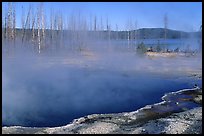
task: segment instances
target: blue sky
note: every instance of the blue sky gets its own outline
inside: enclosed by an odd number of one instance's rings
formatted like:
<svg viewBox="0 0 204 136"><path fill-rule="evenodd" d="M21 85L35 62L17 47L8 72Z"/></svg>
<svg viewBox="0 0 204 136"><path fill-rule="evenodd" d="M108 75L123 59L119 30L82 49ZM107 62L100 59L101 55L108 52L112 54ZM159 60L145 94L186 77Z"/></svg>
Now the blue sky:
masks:
<svg viewBox="0 0 204 136"><path fill-rule="evenodd" d="M177 30L190 31L197 31L202 23L202 2L44 2L44 6L46 14L49 18L50 9L52 8L56 11L60 11L64 13L64 15L69 16L73 12L80 10L83 14L87 16L87 21L90 16L90 13L93 17L95 15L99 18L103 17L104 26L106 22L106 17L108 17L111 24L113 30L117 23L119 30L123 30L127 29L128 20L132 20L133 25L137 21L138 28L157 28L155 27L164 28L164 23L163 19L166 12L168 16L168 28ZM17 27L21 27L21 23L22 5L25 9L26 13L30 4L35 6L36 8L39 3L31 2L15 2L17 17ZM2 2L3 15L7 3Z"/></svg>

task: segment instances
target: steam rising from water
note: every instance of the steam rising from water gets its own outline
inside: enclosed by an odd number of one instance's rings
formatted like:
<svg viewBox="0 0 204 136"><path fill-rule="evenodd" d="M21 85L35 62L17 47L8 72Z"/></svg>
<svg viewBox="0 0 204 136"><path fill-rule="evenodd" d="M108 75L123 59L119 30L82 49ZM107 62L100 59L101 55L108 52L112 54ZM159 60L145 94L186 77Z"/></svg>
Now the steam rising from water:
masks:
<svg viewBox="0 0 204 136"><path fill-rule="evenodd" d="M140 57L136 55L134 51L127 50L122 52L122 51L111 48L105 51L99 48L95 49L88 48L78 53L71 53L64 55L49 56L43 55L36 56L26 55L20 55L10 58L3 56L3 70L2 68L3 80L3 98L2 110L3 118L3 125L41 126L54 126L65 125L75 118L89 114L96 113L109 113L135 110L148 104L159 102L164 93L193 86L194 83L200 82L191 80L186 78L182 74L193 69L197 69L201 68L201 57L197 56L188 58L184 57L176 58L156 58Z"/></svg>

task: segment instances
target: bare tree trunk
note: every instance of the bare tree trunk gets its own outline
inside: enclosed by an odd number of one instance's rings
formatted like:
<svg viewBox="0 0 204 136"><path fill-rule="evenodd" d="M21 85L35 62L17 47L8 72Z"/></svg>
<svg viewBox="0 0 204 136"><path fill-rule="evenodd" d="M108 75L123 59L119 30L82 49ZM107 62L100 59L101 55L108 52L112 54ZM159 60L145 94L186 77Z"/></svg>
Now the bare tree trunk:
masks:
<svg viewBox="0 0 204 136"><path fill-rule="evenodd" d="M13 31L14 43L15 45L16 33L16 14L15 5L13 8Z"/></svg>
<svg viewBox="0 0 204 136"><path fill-rule="evenodd" d="M201 39L199 40L201 40L199 49L202 54L202 24L200 27L201 37Z"/></svg>
<svg viewBox="0 0 204 136"><path fill-rule="evenodd" d="M59 34L59 43L58 41L59 45L60 49L62 44L63 38L62 40L63 36L63 20L62 13L60 13L59 17L58 21L59 20L58 24Z"/></svg>
<svg viewBox="0 0 204 136"><path fill-rule="evenodd" d="M4 15L2 13L2 43L4 39L4 32L5 28L4 30L5 21L4 23L5 19L4 21Z"/></svg>
<svg viewBox="0 0 204 136"><path fill-rule="evenodd" d="M7 22L8 26L7 24L8 37L9 39L13 39L13 27L12 22L13 24L13 20L12 17L13 19L12 13L13 15L12 10L12 3L9 2L8 5L8 20L7 18L8 24Z"/></svg>
<svg viewBox="0 0 204 136"><path fill-rule="evenodd" d="M28 20L29 22L30 10L31 12L31 7L30 5L29 10L27 16L26 23L25 24L25 28L29 29L28 28L27 25L29 24ZM25 34L25 30L26 31L24 28L23 33L22 42L23 42Z"/></svg>
<svg viewBox="0 0 204 136"><path fill-rule="evenodd" d="M90 15L90 31L92 31L92 15Z"/></svg>
<svg viewBox="0 0 204 136"><path fill-rule="evenodd" d="M27 17L27 22L26 29L30 30L31 26L30 21L31 23L31 13L30 15L31 9L31 5L29 5L29 15Z"/></svg>
<svg viewBox="0 0 204 136"><path fill-rule="evenodd" d="M98 30L97 29L97 19L95 15L94 20L94 31Z"/></svg>
<svg viewBox="0 0 204 136"><path fill-rule="evenodd" d="M5 19L4 24L5 22L4 27L4 39L7 39L7 12L5 12L5 16L4 21Z"/></svg>
<svg viewBox="0 0 204 136"><path fill-rule="evenodd" d="M129 34L130 38L130 46L132 49L133 37L133 28L132 19L130 19L129 24L129 30L130 36Z"/></svg>
<svg viewBox="0 0 204 136"><path fill-rule="evenodd" d="M74 26L73 22L74 24L74 18L73 14L70 16L69 23L70 37L70 42L71 50L73 50L73 45L74 41L73 36L74 38L74 29L73 24Z"/></svg>
<svg viewBox="0 0 204 136"><path fill-rule="evenodd" d="M53 35L53 9L51 9L50 18L50 27L51 33L51 37L50 37L52 41Z"/></svg>
<svg viewBox="0 0 204 136"><path fill-rule="evenodd" d="M116 40L118 40L118 25L116 23Z"/></svg>
<svg viewBox="0 0 204 136"><path fill-rule="evenodd" d="M23 32L25 31L25 21L24 23L25 19L25 13L23 5L22 7L22 12L21 23ZM24 36L23 34L25 33L23 33L22 33L22 40Z"/></svg>
<svg viewBox="0 0 204 136"><path fill-rule="evenodd" d="M107 23L106 21L107 25L106 24L107 28L107 33L108 31L107 35L107 38L110 43L110 30L109 21L107 17Z"/></svg>
<svg viewBox="0 0 204 136"><path fill-rule="evenodd" d="M134 32L135 45L135 51L137 47L138 36L137 33L138 35L137 30L137 21L135 21L135 32L134 30L135 34Z"/></svg>
<svg viewBox="0 0 204 136"><path fill-rule="evenodd" d="M110 46L111 34L111 26L110 26L108 18L107 19L107 23L108 37L108 50L110 50Z"/></svg>
<svg viewBox="0 0 204 136"><path fill-rule="evenodd" d="M44 12L43 3L41 3L40 8L41 20L42 34L42 40L44 43L45 35L45 19Z"/></svg>
<svg viewBox="0 0 204 136"><path fill-rule="evenodd" d="M32 7L32 39L33 43L35 39L35 15Z"/></svg>
<svg viewBox="0 0 204 136"><path fill-rule="evenodd" d="M130 38L129 33L129 18L127 21L126 27L127 37L128 47L129 49L129 42Z"/></svg>
<svg viewBox="0 0 204 136"><path fill-rule="evenodd" d="M51 9L50 13L51 11L50 16L50 42L51 40L50 46L52 52L53 49L53 37L54 33L53 35L54 27L54 13L52 7Z"/></svg>
<svg viewBox="0 0 204 136"><path fill-rule="evenodd" d="M130 31L128 29L127 31L128 35L127 33L128 37L128 48L131 48L129 47L130 43Z"/></svg>
<svg viewBox="0 0 204 136"><path fill-rule="evenodd" d="M57 49L57 45L54 43L56 43L57 35L57 16L55 12L53 16L54 18L53 17L54 21L54 25L53 23L54 27L53 25L54 30L53 33L54 45L54 49Z"/></svg>
<svg viewBox="0 0 204 136"><path fill-rule="evenodd" d="M37 34L38 37L38 53L40 53L41 49L41 43L40 30L40 9L38 7L37 20L38 34L37 32L38 36Z"/></svg>
<svg viewBox="0 0 204 136"><path fill-rule="evenodd" d="M167 14L165 14L164 17L164 37L165 43L167 38L167 33L168 19ZM166 51L166 46L165 49Z"/></svg>
<svg viewBox="0 0 204 136"><path fill-rule="evenodd" d="M103 38L103 31L104 29L102 15L101 17L101 32L100 37L102 41Z"/></svg>

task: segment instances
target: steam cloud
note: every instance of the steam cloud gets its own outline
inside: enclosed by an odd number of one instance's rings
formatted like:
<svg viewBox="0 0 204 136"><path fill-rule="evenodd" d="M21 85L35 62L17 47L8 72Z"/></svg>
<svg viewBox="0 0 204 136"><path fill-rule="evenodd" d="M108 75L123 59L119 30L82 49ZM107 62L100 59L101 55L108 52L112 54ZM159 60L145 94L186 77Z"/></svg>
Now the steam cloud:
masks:
<svg viewBox="0 0 204 136"><path fill-rule="evenodd" d="M34 56L28 55L11 58L3 57L3 69L2 73L3 85L3 98L2 110L3 118L3 125L41 126L54 126L65 125L74 119L88 114L97 113L109 113L135 110L148 104L159 102L161 97L164 93L193 86L190 81L184 78L186 76L178 76L181 78L175 78L184 71L188 69L201 67L201 59L199 58L163 59L151 59L143 57L138 57L135 53L130 51L122 52L111 49L109 52L105 52L98 50L91 50L94 55L92 56L82 56L82 54L77 54L59 55L51 57L43 56Z"/></svg>

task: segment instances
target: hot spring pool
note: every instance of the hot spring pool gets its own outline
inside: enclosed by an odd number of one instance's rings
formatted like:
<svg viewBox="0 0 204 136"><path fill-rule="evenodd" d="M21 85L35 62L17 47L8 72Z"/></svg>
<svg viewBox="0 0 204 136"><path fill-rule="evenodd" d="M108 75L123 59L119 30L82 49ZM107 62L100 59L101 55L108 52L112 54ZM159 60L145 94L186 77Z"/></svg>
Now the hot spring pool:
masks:
<svg viewBox="0 0 204 136"><path fill-rule="evenodd" d="M90 114L101 113L113 113L133 111L150 104L156 103L162 101L161 98L165 93L187 88L192 88L194 84L202 85L201 81L202 80L178 76L166 76L153 74L145 72L131 72L108 70L91 69L71 67L52 67L52 68L40 70L38 69L31 74L29 70L25 70L21 73L15 72L17 71L10 72L8 76L4 78L3 87L3 95L2 114L3 120L2 122L3 126L12 126L16 125L34 127L49 127L66 125L74 119Z"/></svg>

